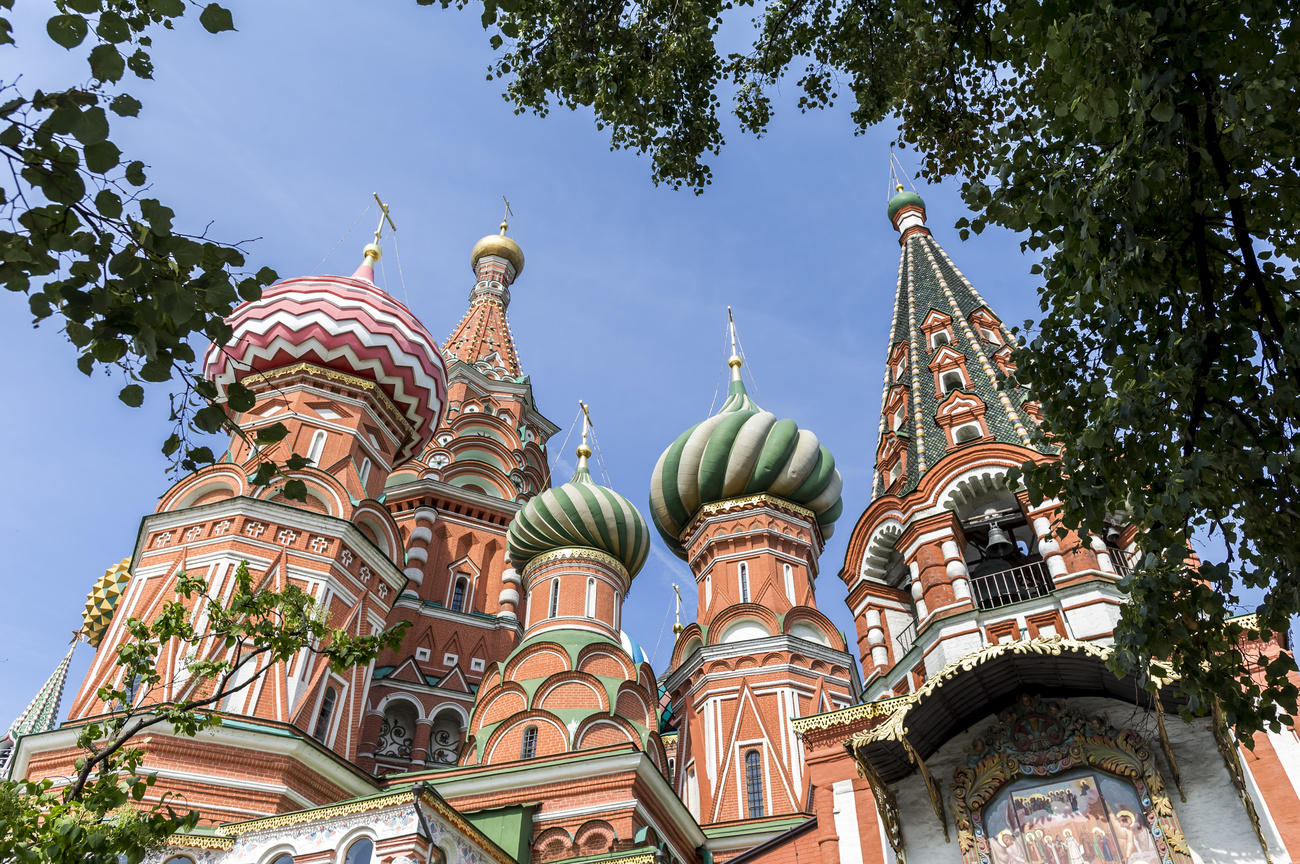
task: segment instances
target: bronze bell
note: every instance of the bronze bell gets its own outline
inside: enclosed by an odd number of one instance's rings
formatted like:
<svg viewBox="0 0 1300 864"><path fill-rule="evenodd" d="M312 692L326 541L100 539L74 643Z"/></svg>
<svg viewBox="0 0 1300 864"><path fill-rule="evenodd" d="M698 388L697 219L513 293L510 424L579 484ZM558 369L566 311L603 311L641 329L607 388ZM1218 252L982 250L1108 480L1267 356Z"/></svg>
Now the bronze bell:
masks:
<svg viewBox="0 0 1300 864"><path fill-rule="evenodd" d="M1008 535L997 524L990 526L985 552L991 558L1004 558L1014 552L1016 547Z"/></svg>

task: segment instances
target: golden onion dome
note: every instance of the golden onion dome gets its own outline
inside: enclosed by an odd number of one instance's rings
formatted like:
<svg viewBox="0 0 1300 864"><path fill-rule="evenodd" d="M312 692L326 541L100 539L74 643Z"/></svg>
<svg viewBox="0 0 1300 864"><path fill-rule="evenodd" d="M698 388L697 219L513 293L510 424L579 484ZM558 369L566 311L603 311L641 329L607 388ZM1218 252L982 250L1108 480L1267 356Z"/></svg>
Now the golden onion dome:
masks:
<svg viewBox="0 0 1300 864"><path fill-rule="evenodd" d="M105 572L96 582L88 595L83 615L83 626L80 633L93 648L98 646L112 619L114 610L120 596L130 578L128 567L131 559L128 557L109 568Z"/></svg>
<svg viewBox="0 0 1300 864"><path fill-rule="evenodd" d="M484 256L493 255L505 259L514 267L516 279L524 267L524 255L520 246L513 239L506 235L507 223L502 221L499 234L483 236L474 246L471 253L471 267L476 270L478 261Z"/></svg>

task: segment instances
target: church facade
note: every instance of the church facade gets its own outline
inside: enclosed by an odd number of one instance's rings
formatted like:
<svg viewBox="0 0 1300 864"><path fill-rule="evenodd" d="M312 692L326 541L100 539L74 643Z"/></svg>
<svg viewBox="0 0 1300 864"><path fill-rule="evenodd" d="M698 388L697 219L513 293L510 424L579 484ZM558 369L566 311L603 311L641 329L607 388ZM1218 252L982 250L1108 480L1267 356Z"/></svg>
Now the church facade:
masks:
<svg viewBox="0 0 1300 864"><path fill-rule="evenodd" d="M1056 458L1035 432L1041 409L1013 380L1012 335L927 229L924 201L901 187L887 209L901 246L871 499L848 527L834 457L813 432L761 408L747 392L734 346L725 404L666 445L649 481L649 523L623 494L593 481L585 432L569 482L553 484L546 446L558 428L540 412L516 351L507 309L525 257L505 226L474 245L468 310L441 345L410 311L375 284L376 242L352 277L312 276L280 282L233 312L231 343L209 349L203 373L223 392L236 380L257 395L223 459L177 482L143 521L131 556L106 571L88 597L81 636L97 653L59 725L67 657L0 744L10 777L66 779L72 772L78 728L111 710L96 694L121 672L113 662L130 618L147 619L174 596L178 574L201 575L219 596L245 565L258 586L299 585L334 625L361 636L406 622L404 643L369 666L336 672L312 654L277 663L221 705L222 725L191 738L155 730L141 743L154 797L179 794L202 818L161 857L172 864L549 864L614 861L630 864L1255 864L1300 861L1300 741L1292 729L1238 741L1217 714L1180 720L1177 682L1118 679L1105 666L1137 532L1118 514L1104 536L1058 535L1059 501L1035 506L1007 475L1026 461ZM695 621L677 628L669 668L658 671L622 629L623 603L655 542L688 563L697 585ZM852 532L840 575L856 625L852 646L816 605L822 546L835 528ZM259 461L304 454L305 502L248 480ZM188 654L163 646L161 688L137 695L139 707L189 698ZM290 434L259 451L256 431L280 422ZM1245 647L1262 662L1291 646L1277 642Z"/></svg>

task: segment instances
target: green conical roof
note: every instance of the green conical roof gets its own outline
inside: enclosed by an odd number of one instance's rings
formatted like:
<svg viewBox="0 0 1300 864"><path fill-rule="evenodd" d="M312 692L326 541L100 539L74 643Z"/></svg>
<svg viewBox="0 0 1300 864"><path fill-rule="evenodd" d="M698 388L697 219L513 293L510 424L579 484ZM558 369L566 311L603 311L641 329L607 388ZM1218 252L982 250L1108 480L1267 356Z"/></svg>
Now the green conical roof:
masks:
<svg viewBox="0 0 1300 864"><path fill-rule="evenodd" d="M53 730L57 724L62 695L66 682L69 665L76 646L75 641L45 683L21 714L13 721L8 731L8 737L15 741L23 735Z"/></svg>
<svg viewBox="0 0 1300 864"><path fill-rule="evenodd" d="M650 499L651 515L660 534L675 553L684 557L680 534L703 505L741 496L766 493L808 508L815 514L823 536L828 538L842 509L841 496L842 480L830 452L811 431L800 429L793 419L780 419L759 407L747 393L739 374L739 358L734 359L730 395L717 414L687 429L662 453L651 478Z"/></svg>
<svg viewBox="0 0 1300 864"><path fill-rule="evenodd" d="M533 558L552 550L569 547L591 548L607 553L620 561L632 577L644 566L649 551L649 532L643 517L626 498L592 480L581 449L578 467L569 483L549 489L526 503L513 518L507 534L507 555L513 567L521 572Z"/></svg>

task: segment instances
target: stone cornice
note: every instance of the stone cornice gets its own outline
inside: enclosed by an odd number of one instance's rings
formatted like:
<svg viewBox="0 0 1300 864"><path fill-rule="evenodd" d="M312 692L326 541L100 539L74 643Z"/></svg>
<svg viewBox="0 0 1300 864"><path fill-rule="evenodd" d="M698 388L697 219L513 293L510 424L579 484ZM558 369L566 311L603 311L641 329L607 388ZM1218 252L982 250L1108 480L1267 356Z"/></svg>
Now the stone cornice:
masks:
<svg viewBox="0 0 1300 864"><path fill-rule="evenodd" d="M856 679L855 661L847 651L841 651L793 636L783 634L751 640L700 646L677 667L669 671L662 683L671 694L706 662L722 659L786 650L836 665L845 665L850 671L850 680ZM747 670L758 673L763 670Z"/></svg>
<svg viewBox="0 0 1300 864"><path fill-rule="evenodd" d="M597 549L586 547L563 547L539 555L530 560L524 569L522 575L525 580L529 579L538 569L548 564L561 561L586 561L595 562L611 569L630 585L631 578L623 564L615 557Z"/></svg>
<svg viewBox="0 0 1300 864"><path fill-rule="evenodd" d="M274 381L282 378L300 376L321 378L339 385L363 392L374 399L385 419L408 438L415 437L415 431L411 424L375 382L305 362L301 362L265 372L251 374L240 379L240 384L252 388L265 383L274 390Z"/></svg>

